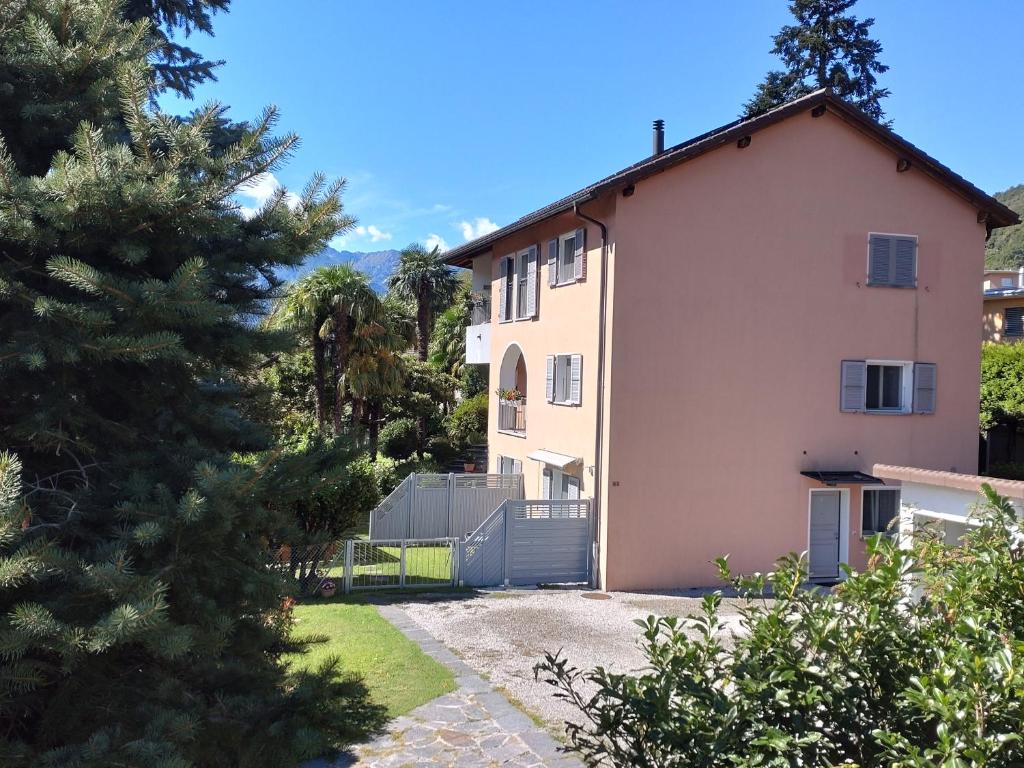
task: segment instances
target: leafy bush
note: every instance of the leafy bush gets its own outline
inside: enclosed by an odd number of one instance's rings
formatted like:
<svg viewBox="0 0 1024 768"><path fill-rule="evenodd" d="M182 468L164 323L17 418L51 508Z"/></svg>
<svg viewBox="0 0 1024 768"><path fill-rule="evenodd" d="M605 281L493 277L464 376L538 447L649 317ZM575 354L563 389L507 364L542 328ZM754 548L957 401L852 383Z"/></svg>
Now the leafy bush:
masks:
<svg viewBox="0 0 1024 768"><path fill-rule="evenodd" d="M684 619L651 617L641 622L649 670L637 675L615 675L601 668L583 673L559 654L547 656L535 671L584 713L584 724L566 726L572 746L592 766L602 761L621 766L817 766L847 764L866 766L1020 766L1024 760L1024 532L1011 504L985 487L987 503L975 513L981 525L966 536L962 548L947 547L936 531L922 533L907 551L884 535L870 539L871 568L851 576L831 594L806 587L805 559L792 554L779 561L777 570L765 576L732 579L725 558L719 561L723 576L751 601L741 610L741 629L731 651L724 645L719 593L705 597L702 614ZM584 683L597 686L596 695L584 690ZM771 591L775 600L754 599Z"/></svg>
<svg viewBox="0 0 1024 768"><path fill-rule="evenodd" d="M453 446L458 450L464 450L469 445L484 442L487 434L489 401L485 392L461 401L446 420L446 427L449 438Z"/></svg>
<svg viewBox="0 0 1024 768"><path fill-rule="evenodd" d="M1018 462L1000 462L993 463L989 466L987 474L993 477L1006 479L1019 480L1024 480L1024 463Z"/></svg>
<svg viewBox="0 0 1024 768"><path fill-rule="evenodd" d="M411 418L398 418L386 423L380 432L380 448L384 455L397 460L407 459L414 453L417 444L416 421Z"/></svg>

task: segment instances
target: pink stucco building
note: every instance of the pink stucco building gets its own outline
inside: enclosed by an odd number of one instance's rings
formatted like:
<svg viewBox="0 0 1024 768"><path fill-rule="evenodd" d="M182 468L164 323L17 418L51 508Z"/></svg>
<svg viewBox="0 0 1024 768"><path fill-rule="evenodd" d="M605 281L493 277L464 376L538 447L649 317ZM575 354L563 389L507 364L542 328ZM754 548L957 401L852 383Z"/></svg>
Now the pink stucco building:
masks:
<svg viewBox="0 0 1024 768"><path fill-rule="evenodd" d="M491 388L517 400L492 398L489 438L491 472L523 472L527 498L591 497L596 511L597 582L606 590L716 584L715 557L728 553L737 571L767 570L783 552L809 550L813 578L838 579L840 562L863 565L863 534L884 526L898 507L898 486L870 476L876 462L973 474L977 469L979 275L988 231L1017 222L1016 214L895 134L824 91L818 92L751 120L731 124L674 147L661 149L658 126L651 157L448 254L448 263L473 270L474 288L489 299L489 314L467 329L467 361L488 364Z"/></svg>

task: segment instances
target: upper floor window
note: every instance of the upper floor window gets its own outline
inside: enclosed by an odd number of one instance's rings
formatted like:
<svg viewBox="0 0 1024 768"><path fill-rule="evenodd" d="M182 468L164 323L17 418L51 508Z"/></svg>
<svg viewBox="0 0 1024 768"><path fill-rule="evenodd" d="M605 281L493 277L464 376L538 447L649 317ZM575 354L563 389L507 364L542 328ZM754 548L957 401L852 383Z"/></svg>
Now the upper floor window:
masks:
<svg viewBox="0 0 1024 768"><path fill-rule="evenodd" d="M582 355L551 355L547 357L546 374L546 398L548 402L566 405L580 405L581 399Z"/></svg>
<svg viewBox="0 0 1024 768"><path fill-rule="evenodd" d="M1011 288L1015 286L1015 282L1014 278L1008 277L1001 277L1001 286L1004 288Z"/></svg>
<svg viewBox="0 0 1024 768"><path fill-rule="evenodd" d="M1004 312L1004 326L1003 335L1007 337L1024 337L1024 307L1007 307Z"/></svg>
<svg viewBox="0 0 1024 768"><path fill-rule="evenodd" d="M900 504L900 489L864 489L862 500L862 535L867 536L888 532L890 524L897 516Z"/></svg>
<svg viewBox="0 0 1024 768"><path fill-rule="evenodd" d="M917 267L917 240L916 236L871 233L869 238L868 285L911 288L916 285Z"/></svg>
<svg viewBox="0 0 1024 768"><path fill-rule="evenodd" d="M583 227L548 241L548 261L549 283L551 287L563 285L585 279L586 273L586 249L585 245L586 231Z"/></svg>
<svg viewBox="0 0 1024 768"><path fill-rule="evenodd" d="M840 410L844 412L895 413L905 414L914 413L929 414L934 413L936 400L936 364L898 361L845 360L841 362Z"/></svg>
<svg viewBox="0 0 1024 768"><path fill-rule="evenodd" d="M538 246L531 246L512 255L502 257L500 264L499 291L499 322L505 322L514 319L530 319L537 315L537 282Z"/></svg>

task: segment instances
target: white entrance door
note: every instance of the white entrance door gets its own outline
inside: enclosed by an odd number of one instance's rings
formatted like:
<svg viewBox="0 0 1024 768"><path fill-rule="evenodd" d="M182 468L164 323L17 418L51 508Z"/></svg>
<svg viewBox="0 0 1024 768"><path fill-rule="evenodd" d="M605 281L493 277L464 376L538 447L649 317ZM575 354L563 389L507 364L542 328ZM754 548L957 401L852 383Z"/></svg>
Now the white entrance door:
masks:
<svg viewBox="0 0 1024 768"><path fill-rule="evenodd" d="M809 549L809 576L813 579L833 579L839 577L841 501L841 492L837 491L816 491L811 494Z"/></svg>

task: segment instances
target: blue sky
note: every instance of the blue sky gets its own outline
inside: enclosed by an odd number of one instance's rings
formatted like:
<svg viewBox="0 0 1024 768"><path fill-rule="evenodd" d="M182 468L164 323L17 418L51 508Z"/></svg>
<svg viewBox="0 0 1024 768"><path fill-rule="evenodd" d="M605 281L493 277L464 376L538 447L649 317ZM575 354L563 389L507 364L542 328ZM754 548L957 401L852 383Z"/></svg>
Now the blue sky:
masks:
<svg viewBox="0 0 1024 768"><path fill-rule="evenodd" d="M227 103L235 120L252 117L270 103L282 110L281 129L298 132L303 140L293 159L253 194L257 197L277 182L298 190L315 170L347 178L346 210L359 219L359 228L334 245L352 250L381 250L429 240L452 246L514 219L649 154L651 119L666 119L666 144L674 144L734 119L764 73L778 62L768 53L771 37L789 18L785 0L735 0L731 2L590 0L503 2L383 0L234 0L231 13L215 16L215 38L195 37L189 43L213 59L225 59L218 81L199 88L196 100ZM1024 2L1016 0L860 0L854 12L876 18L875 35L884 45L882 61L891 67L881 80L893 93L884 105L896 131L990 193L1024 181L1024 96L1021 79ZM190 108L167 98L164 107L181 112Z"/></svg>

